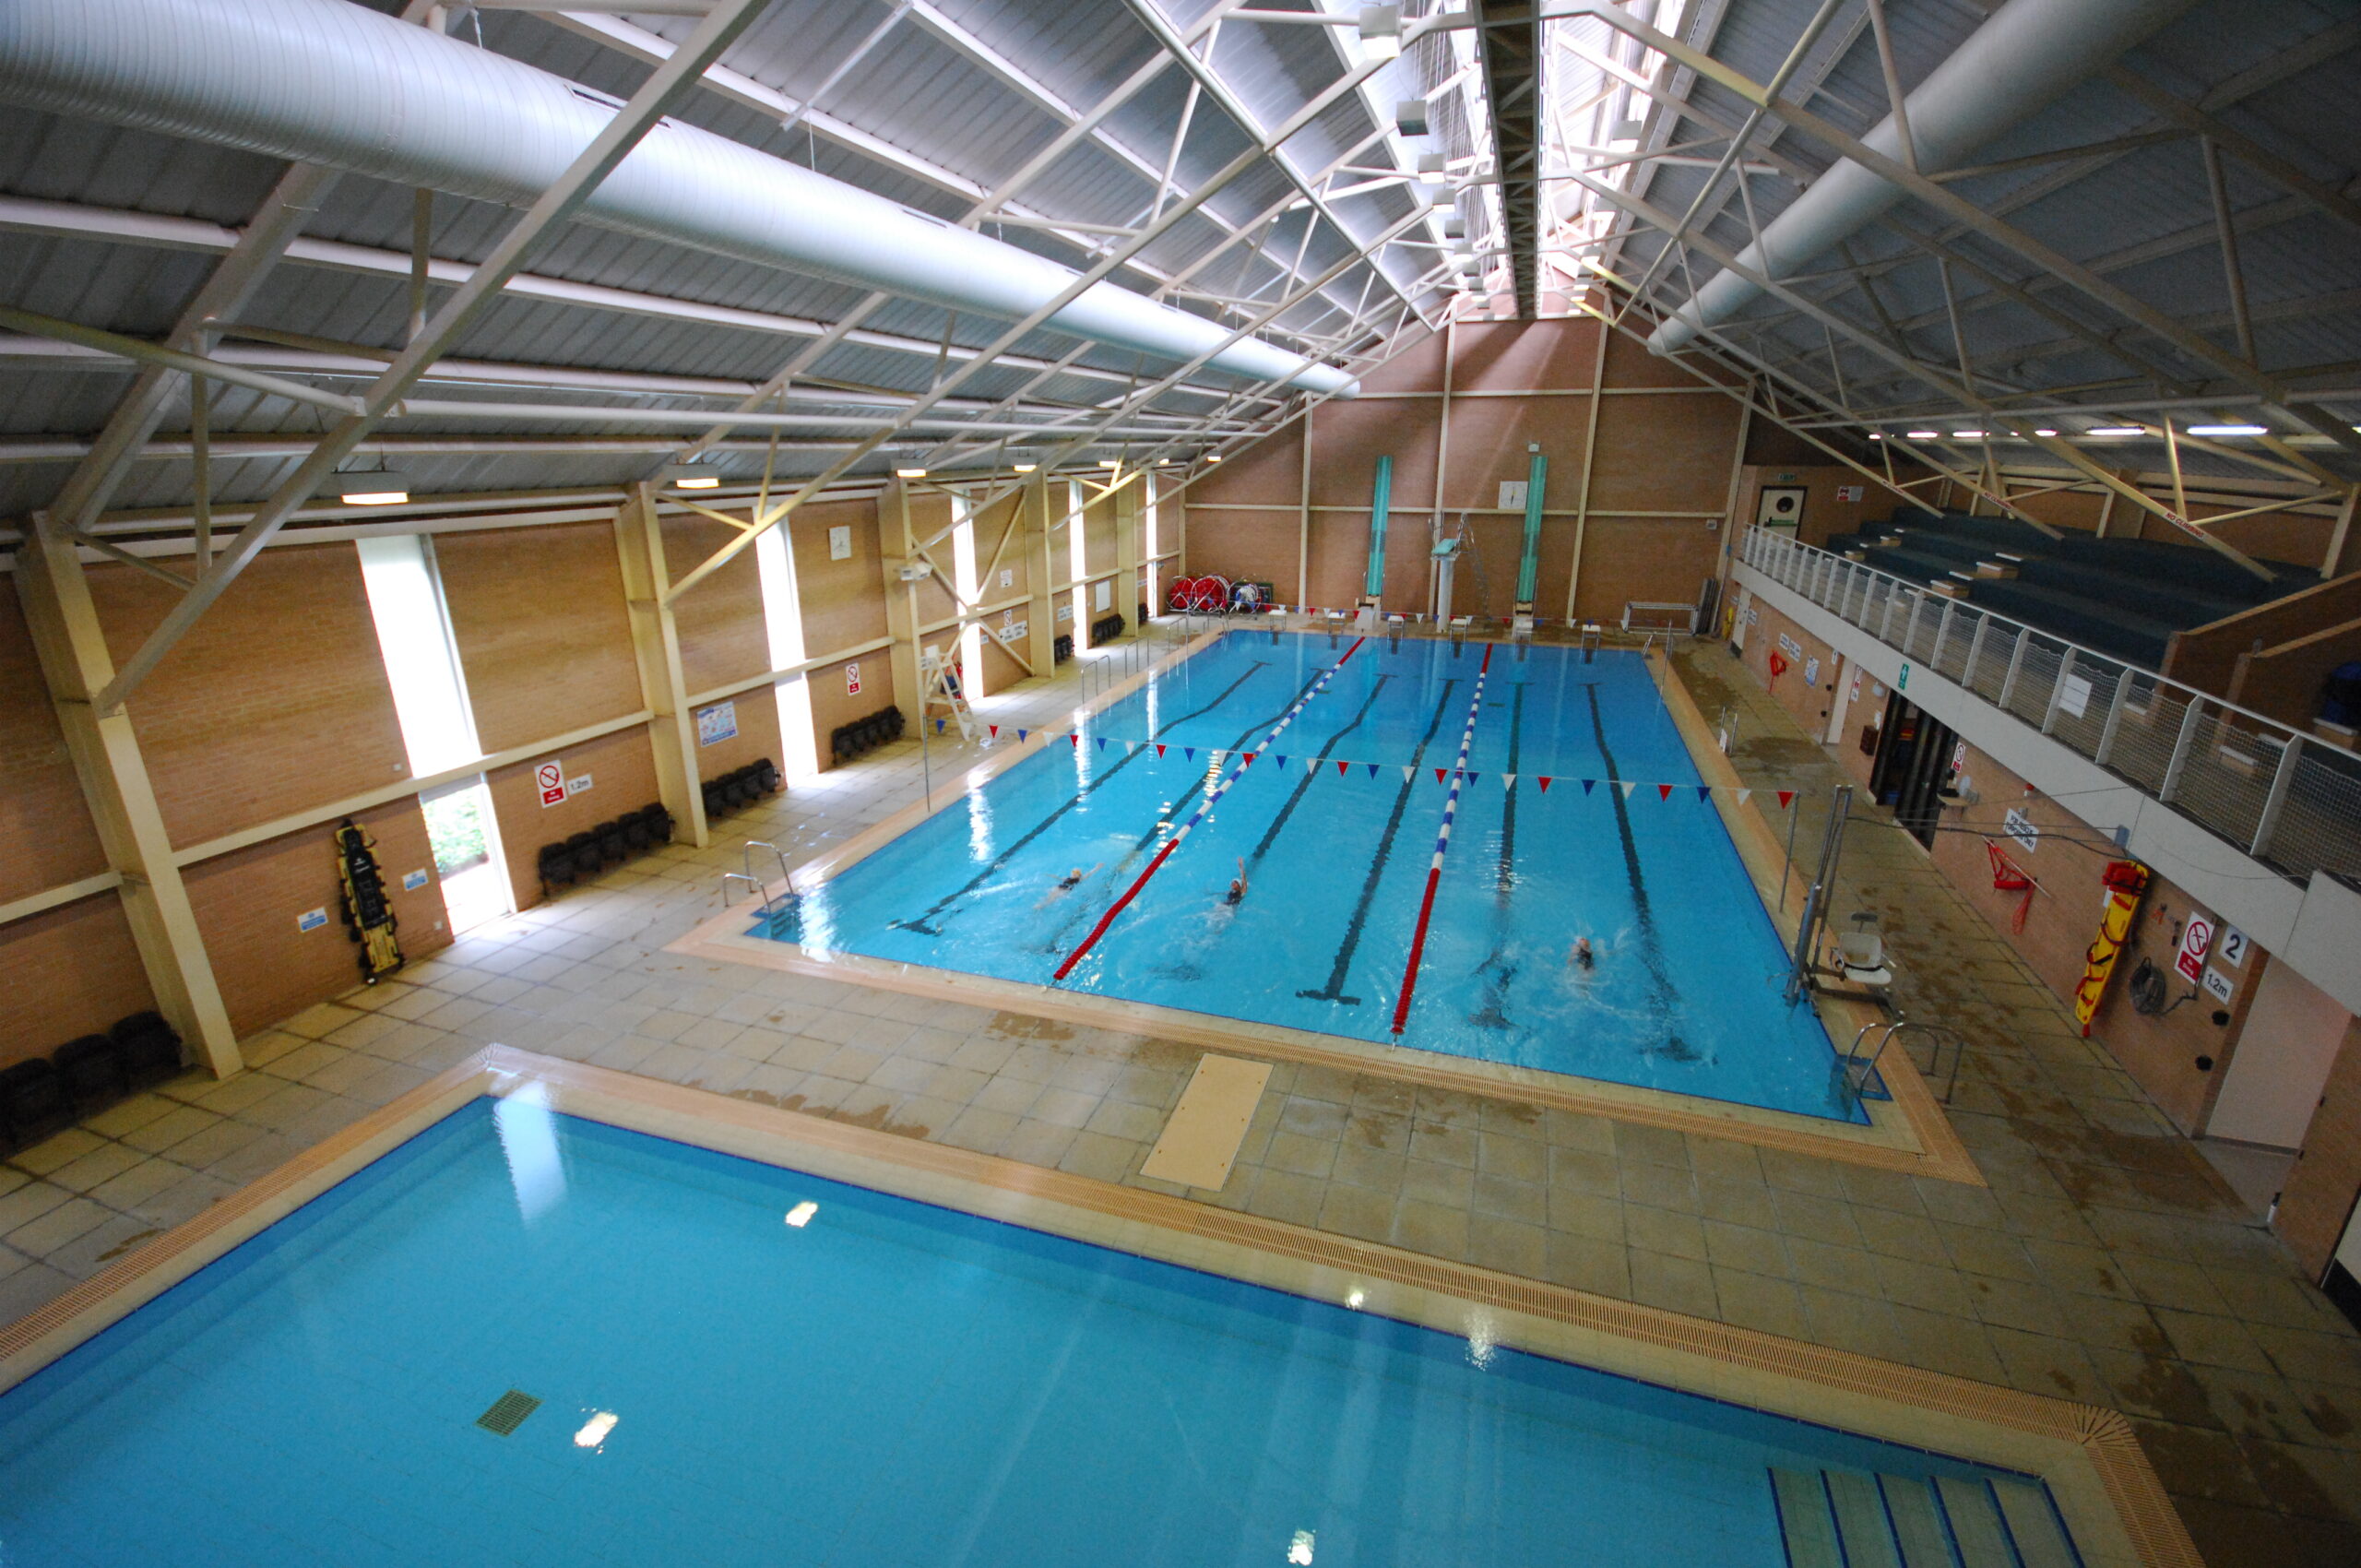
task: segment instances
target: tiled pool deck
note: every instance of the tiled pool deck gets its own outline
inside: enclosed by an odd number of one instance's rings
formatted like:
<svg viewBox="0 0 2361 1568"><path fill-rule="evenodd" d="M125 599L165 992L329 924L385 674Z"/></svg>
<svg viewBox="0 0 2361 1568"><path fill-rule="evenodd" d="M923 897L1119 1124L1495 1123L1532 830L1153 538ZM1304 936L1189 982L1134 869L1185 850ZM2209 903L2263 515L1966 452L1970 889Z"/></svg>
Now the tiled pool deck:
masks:
<svg viewBox="0 0 2361 1568"><path fill-rule="evenodd" d="M386 984L314 1008L246 1043L252 1071L219 1084L192 1073L0 1164L0 1321L37 1307L124 1251L488 1043L505 1043L1179 1195L1680 1312L2126 1412L2213 1568L2361 1561L2361 1340L2100 1048L2078 1039L2060 1006L1902 833L1863 829L1847 841L1845 908L1875 907L1910 973L1935 978L1924 1004L1972 1039L1952 1114L1989 1189L1280 1063L1228 1184L1218 1194L1182 1191L1136 1175L1200 1052L1192 1047L670 955L661 949L718 909L718 880L748 837L776 840L797 861L896 811L920 793L920 750L904 742L724 821L713 849L670 849L483 931ZM1839 771L1717 648L1677 661L1704 712L1734 707L1741 776L1823 798ZM991 704L995 721L1027 724L1073 705L1078 672L1028 685Z"/></svg>

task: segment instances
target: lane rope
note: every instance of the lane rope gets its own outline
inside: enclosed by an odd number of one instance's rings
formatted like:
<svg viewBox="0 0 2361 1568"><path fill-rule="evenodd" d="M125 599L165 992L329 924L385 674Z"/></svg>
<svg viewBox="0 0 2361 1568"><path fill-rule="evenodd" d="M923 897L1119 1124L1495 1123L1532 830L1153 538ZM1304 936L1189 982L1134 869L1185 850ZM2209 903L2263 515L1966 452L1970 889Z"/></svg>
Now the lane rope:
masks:
<svg viewBox="0 0 2361 1568"><path fill-rule="evenodd" d="M1178 833L1166 842L1134 881L1109 909L1079 945L1064 959L1052 978L1063 981L1193 829L1206 816L1260 752L1267 749L1304 709L1324 691L1330 680L1362 646L1366 639L1358 636L1334 665L1324 671L1282 717L1256 750L1240 752L1233 766L1206 795Z"/></svg>
<svg viewBox="0 0 2361 1568"><path fill-rule="evenodd" d="M1473 694L1413 936L1404 977L1390 1032L1403 1034L1411 1004L1442 871L1449 845L1480 707L1492 648L1488 644Z"/></svg>

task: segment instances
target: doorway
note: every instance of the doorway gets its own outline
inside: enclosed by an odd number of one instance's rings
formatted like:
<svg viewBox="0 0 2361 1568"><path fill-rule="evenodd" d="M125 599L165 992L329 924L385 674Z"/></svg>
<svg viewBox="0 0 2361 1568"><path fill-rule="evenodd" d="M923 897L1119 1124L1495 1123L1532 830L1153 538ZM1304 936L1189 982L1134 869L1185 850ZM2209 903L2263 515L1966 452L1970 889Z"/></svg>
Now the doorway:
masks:
<svg viewBox="0 0 2361 1568"><path fill-rule="evenodd" d="M1896 692L1891 693L1871 773L1871 793L1878 802L1892 810L1898 822L1930 850L1945 801L1951 796L1959 741L1949 728L1927 715Z"/></svg>
<svg viewBox="0 0 2361 1568"><path fill-rule="evenodd" d="M1808 488L1799 486L1766 486L1760 492L1755 524L1760 528L1783 530L1792 535L1797 534L1803 516Z"/></svg>
<svg viewBox="0 0 2361 1568"><path fill-rule="evenodd" d="M452 934L456 936L513 911L514 901L487 784L481 774L421 794L421 802Z"/></svg>

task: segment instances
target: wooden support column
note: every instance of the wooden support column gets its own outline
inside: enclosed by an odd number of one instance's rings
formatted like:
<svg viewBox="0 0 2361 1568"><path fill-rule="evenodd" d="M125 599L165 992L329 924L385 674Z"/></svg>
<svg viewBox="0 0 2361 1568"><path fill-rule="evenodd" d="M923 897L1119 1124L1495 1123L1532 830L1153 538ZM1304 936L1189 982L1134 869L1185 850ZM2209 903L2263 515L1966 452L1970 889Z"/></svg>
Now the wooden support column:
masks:
<svg viewBox="0 0 2361 1568"><path fill-rule="evenodd" d="M1050 500L1049 477L1037 472L1027 478L1021 494L1021 540L1027 588L1027 643L1034 673L1046 678L1054 672L1055 605L1051 587L1053 577L1050 541Z"/></svg>
<svg viewBox="0 0 2361 1568"><path fill-rule="evenodd" d="M918 606L918 580L903 578L904 566L924 566L916 547L908 486L898 479L889 484L878 500L883 588L892 645L888 651L896 700L909 735L916 737L924 721L924 690L919 663L920 617Z"/></svg>
<svg viewBox="0 0 2361 1568"><path fill-rule="evenodd" d="M1570 624L1576 620L1576 600L1582 571L1600 410L1603 402L1605 372L1609 335L1604 322L1597 325L1597 339L1588 406L1584 452L1578 493L1574 531L1570 560L1565 617Z"/></svg>
<svg viewBox="0 0 2361 1568"><path fill-rule="evenodd" d="M1137 610L1144 598L1140 570L1144 554L1141 540L1147 480L1144 473L1120 489L1114 498L1115 511L1116 587L1111 610L1121 614L1126 625L1137 629Z"/></svg>
<svg viewBox="0 0 2361 1568"><path fill-rule="evenodd" d="M633 643L645 705L650 712L648 730L660 802L674 819L675 829L699 849L710 844L710 831L704 811L694 714L688 703L674 612L664 600L670 584L653 486L644 481L633 485L630 496L617 511L615 529Z"/></svg>
<svg viewBox="0 0 2361 1568"><path fill-rule="evenodd" d="M111 867L122 878L118 893L158 1008L189 1046L199 1063L221 1078L242 1070L243 1059L183 881L128 712L121 707L101 719L89 699L115 677L115 670L76 548L41 514L18 551L15 580L66 744Z"/></svg>

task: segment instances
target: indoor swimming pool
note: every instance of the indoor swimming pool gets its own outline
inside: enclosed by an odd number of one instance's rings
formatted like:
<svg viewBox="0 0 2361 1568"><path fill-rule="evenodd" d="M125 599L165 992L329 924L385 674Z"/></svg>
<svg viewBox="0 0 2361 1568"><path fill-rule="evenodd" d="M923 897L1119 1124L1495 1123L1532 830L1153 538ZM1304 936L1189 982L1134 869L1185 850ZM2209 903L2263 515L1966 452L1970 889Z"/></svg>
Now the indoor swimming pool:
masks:
<svg viewBox="0 0 2361 1568"><path fill-rule="evenodd" d="M0 1396L0 1559L14 1567L421 1563L982 1564L1611 1564L1772 1568L1817 1562L2072 1562L2057 1506L2040 1480L1504 1348L1481 1330L1453 1335L1201 1271L557 1112L533 1085L502 1101L475 1098Z"/></svg>
<svg viewBox="0 0 2361 1568"><path fill-rule="evenodd" d="M1844 1093L1830 1037L1811 1007L1783 1000L1788 956L1639 654L1238 631L1220 636L811 890L753 930L815 954L848 953L1268 1025L1855 1123L1868 1119Z"/></svg>

